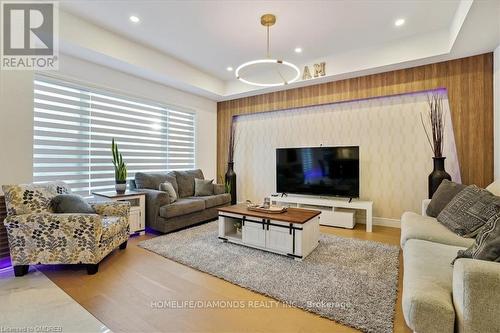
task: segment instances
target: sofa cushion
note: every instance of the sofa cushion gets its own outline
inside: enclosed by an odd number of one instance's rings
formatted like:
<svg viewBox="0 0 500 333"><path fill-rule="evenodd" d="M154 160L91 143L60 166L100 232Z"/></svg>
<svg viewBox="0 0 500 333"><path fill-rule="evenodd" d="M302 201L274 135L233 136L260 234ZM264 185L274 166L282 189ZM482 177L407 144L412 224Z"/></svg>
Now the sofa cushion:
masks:
<svg viewBox="0 0 500 333"><path fill-rule="evenodd" d="M500 205L500 197L496 197L491 193L474 185L470 185L456 195L437 217L437 220L458 235L466 237L474 237L491 217L496 213L496 207Z"/></svg>
<svg viewBox="0 0 500 333"><path fill-rule="evenodd" d="M433 194L432 199L427 207L426 214L432 217L437 217L439 214L454 197L460 192L468 186L456 183L445 179L441 183L435 193Z"/></svg>
<svg viewBox="0 0 500 333"><path fill-rule="evenodd" d="M193 196L195 191L195 178L204 179L204 175L200 169L196 169L196 170L174 171L176 176L178 187L178 193L180 198Z"/></svg>
<svg viewBox="0 0 500 333"><path fill-rule="evenodd" d="M448 245L468 247L474 243L474 239L461 237L455 234L438 222L436 218L421 215L411 212L405 212L401 218L401 246L403 247L409 239L417 239L430 241Z"/></svg>
<svg viewBox="0 0 500 333"><path fill-rule="evenodd" d="M178 186L176 178L175 172L161 173L147 173L137 172L135 175L135 184L138 189L149 189L158 190L161 183L170 182L178 195Z"/></svg>
<svg viewBox="0 0 500 333"><path fill-rule="evenodd" d="M223 184L214 184L214 194L216 195L221 194L225 194L226 192L226 186Z"/></svg>
<svg viewBox="0 0 500 333"><path fill-rule="evenodd" d="M500 262L500 210L491 218L481 230L477 236L473 245L463 251L459 251L456 258L470 258L491 261Z"/></svg>
<svg viewBox="0 0 500 333"><path fill-rule="evenodd" d="M195 178L195 191L194 196L200 197L201 196L209 196L214 194L214 188L213 179L211 180L201 179Z"/></svg>
<svg viewBox="0 0 500 333"><path fill-rule="evenodd" d="M407 325L415 332L437 333L454 332L455 314L452 298L452 290L453 268L450 263L456 255L457 251L463 248L420 240L411 239L406 242L403 250L404 262L403 291L402 302L403 312Z"/></svg>
<svg viewBox="0 0 500 333"><path fill-rule="evenodd" d="M205 201L200 199L192 199L182 198L184 199L179 199L174 203L160 207L160 216L164 218L170 218L184 215L204 210L205 208Z"/></svg>
<svg viewBox="0 0 500 333"><path fill-rule="evenodd" d="M190 199L193 199L202 200L205 202L205 206L207 209L210 208L219 206L224 205L230 203L231 199L231 198L230 194L226 193L222 194L208 196L198 197L190 197Z"/></svg>

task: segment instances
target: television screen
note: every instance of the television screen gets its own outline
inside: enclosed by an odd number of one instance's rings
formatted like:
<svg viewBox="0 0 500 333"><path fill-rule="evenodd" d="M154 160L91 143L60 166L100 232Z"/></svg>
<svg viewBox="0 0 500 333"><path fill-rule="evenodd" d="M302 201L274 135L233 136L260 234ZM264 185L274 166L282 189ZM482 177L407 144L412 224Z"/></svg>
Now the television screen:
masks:
<svg viewBox="0 0 500 333"><path fill-rule="evenodd" d="M350 198L355 198L359 197L359 147L312 147L308 148L280 148L276 150L277 192L284 193L336 196Z"/></svg>

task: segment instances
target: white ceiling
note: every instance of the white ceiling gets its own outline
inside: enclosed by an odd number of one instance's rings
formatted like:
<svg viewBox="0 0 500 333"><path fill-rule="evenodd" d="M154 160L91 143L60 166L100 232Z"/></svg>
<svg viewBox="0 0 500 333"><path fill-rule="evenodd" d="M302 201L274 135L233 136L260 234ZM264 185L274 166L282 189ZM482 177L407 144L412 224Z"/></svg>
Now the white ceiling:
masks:
<svg viewBox="0 0 500 333"><path fill-rule="evenodd" d="M218 100L228 99L271 91L246 85L236 80L233 73L226 71L227 66L236 67L246 61L265 57L266 39L265 29L260 24L260 16L265 13L274 13L278 22L271 29L271 56L295 63L300 67L320 61L327 61L327 78L297 82L293 86L306 85L454 58L491 51L500 43L500 0L427 0L287 1L208 1L104 1L100 0L88 1L72 0L59 2L61 9L70 15L61 21L61 38L69 42L63 51L143 77ZM396 28L394 23L397 18L404 18L407 24ZM128 19L131 14L141 18L140 23L134 24ZM301 47L303 51L300 55L294 52L294 47Z"/></svg>
<svg viewBox="0 0 500 333"><path fill-rule="evenodd" d="M288 60L295 63L304 63L329 55L386 43L405 38L431 33L449 27L459 4L458 0L438 1L378 1L370 0L350 1L70 1L61 3L62 9L135 41L164 52L223 80L234 80L234 75L226 70L227 65L235 68L243 62L265 57L266 47L266 29L260 25L260 15L271 12L277 16L277 23L271 30L271 53L274 57ZM405 18L406 24L401 27L394 27L394 21L398 18ZM138 25L129 21L129 15L136 15L142 20ZM294 52L296 46L303 47L303 53L299 55Z"/></svg>

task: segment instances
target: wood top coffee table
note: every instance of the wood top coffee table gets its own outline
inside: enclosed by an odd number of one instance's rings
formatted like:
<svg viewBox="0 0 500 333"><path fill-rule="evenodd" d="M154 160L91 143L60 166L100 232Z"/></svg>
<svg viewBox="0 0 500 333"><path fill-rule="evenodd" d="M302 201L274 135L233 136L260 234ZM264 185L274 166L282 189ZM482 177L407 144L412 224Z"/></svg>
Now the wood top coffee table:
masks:
<svg viewBox="0 0 500 333"><path fill-rule="evenodd" d="M248 210L245 204L236 205L225 207L219 209L219 240L226 242L230 242L288 256L297 260L301 260L311 253L317 246L319 241L319 225L320 211L295 208L289 208L286 212L277 214L252 211Z"/></svg>

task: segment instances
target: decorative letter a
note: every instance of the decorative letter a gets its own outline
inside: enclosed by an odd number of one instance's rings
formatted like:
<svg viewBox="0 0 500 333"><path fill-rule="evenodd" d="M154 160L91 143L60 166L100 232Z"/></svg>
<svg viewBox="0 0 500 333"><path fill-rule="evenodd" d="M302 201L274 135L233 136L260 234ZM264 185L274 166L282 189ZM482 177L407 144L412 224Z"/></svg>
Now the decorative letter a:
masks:
<svg viewBox="0 0 500 333"><path fill-rule="evenodd" d="M312 77L309 70L308 66L305 66L303 72L302 80L307 80L312 78Z"/></svg>

